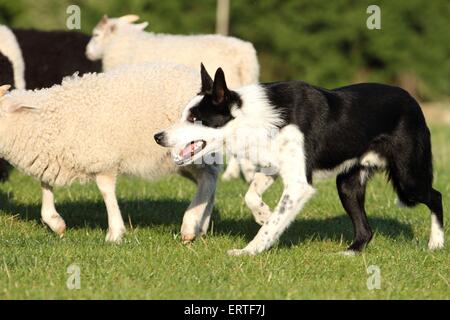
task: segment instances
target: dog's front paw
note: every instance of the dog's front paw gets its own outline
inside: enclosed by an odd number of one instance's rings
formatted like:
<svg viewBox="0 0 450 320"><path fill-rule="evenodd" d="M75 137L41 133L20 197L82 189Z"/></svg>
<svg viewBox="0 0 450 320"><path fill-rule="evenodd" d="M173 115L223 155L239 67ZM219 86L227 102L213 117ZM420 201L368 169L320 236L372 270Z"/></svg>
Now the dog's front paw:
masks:
<svg viewBox="0 0 450 320"><path fill-rule="evenodd" d="M227 251L228 255L233 256L253 255L255 254L255 252L250 251L246 249L232 249Z"/></svg>
<svg viewBox="0 0 450 320"><path fill-rule="evenodd" d="M352 250L346 250L344 251L340 251L338 254L342 256L348 257L352 257L356 256L356 252Z"/></svg>

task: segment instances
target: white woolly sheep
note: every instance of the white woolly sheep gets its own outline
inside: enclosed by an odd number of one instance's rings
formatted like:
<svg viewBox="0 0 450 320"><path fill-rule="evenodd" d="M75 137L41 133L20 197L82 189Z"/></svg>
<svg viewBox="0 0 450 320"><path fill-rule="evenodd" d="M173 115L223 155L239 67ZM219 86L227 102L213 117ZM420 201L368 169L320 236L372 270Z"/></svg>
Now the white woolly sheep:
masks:
<svg viewBox="0 0 450 320"><path fill-rule="evenodd" d="M8 83L13 85L16 89L37 89L49 87L55 84L60 84L63 78L71 75L77 72L81 75L88 72L101 72L101 63L88 60L85 55L85 48L90 39L90 36L77 31L41 31L30 29L25 29L9 28L6 26L0 26L0 54L3 54L8 60L8 64L11 64L12 68L6 68L0 60L0 84ZM0 180L6 180L9 174L9 167L4 159L0 159Z"/></svg>
<svg viewBox="0 0 450 320"><path fill-rule="evenodd" d="M102 74L87 74L82 77L67 78L59 85L46 89L32 91L18 90L5 94L10 86L0 86L0 155L23 172L41 181L43 192L41 216L44 222L57 234L62 235L66 227L64 221L55 209L52 187L68 185L76 180L84 182L94 178L102 194L107 208L109 229L106 237L106 241L119 242L125 232L125 228L115 194L116 177L123 174L152 178L160 177L178 170L172 162L166 150L156 144L152 138L154 133L175 121L182 109L200 87L197 73L186 67L169 64L146 64L121 68ZM183 240L190 240L207 231L214 197L217 168L208 166L186 168L198 184L197 194L185 214L181 231Z"/></svg>
<svg viewBox="0 0 450 320"><path fill-rule="evenodd" d="M259 65L255 48L251 43L232 37L227 37L219 35L181 35L159 34L143 31L149 23L132 24L140 18L135 15L127 15L120 18L109 18L105 15L93 31L93 36L86 48L86 54L88 58L93 60L102 59L103 63L103 70L107 71L121 65L160 61L182 64L197 70L201 62L210 70L215 70L220 66L229 77L227 80L230 87L239 87L259 82ZM232 158L223 176L224 181L239 176L239 166L236 159ZM254 173L254 167L249 161L241 160L241 168L246 180L252 181Z"/></svg>

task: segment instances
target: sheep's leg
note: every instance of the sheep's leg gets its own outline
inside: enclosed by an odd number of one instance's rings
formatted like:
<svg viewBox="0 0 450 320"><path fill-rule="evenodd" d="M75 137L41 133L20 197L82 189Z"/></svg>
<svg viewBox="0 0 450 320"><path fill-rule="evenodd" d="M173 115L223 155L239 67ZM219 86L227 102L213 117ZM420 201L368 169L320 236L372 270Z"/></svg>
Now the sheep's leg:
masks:
<svg viewBox="0 0 450 320"><path fill-rule="evenodd" d="M96 177L96 182L99 189L102 195L107 209L108 219L108 230L107 235L105 240L108 242L113 242L117 243L121 242L123 236L125 232L125 227L115 193L116 177L114 174L98 174Z"/></svg>
<svg viewBox="0 0 450 320"><path fill-rule="evenodd" d="M193 166L189 168L192 175L197 182L198 191L184 215L181 230L181 237L184 242L191 241L200 235L205 234L207 232L213 207L216 184L218 175L218 168L214 166L207 166L197 167Z"/></svg>
<svg viewBox="0 0 450 320"><path fill-rule="evenodd" d="M275 180L273 176L268 176L262 173L256 173L252 182L245 196L245 202L248 208L251 210L255 220L258 224L263 225L267 221L271 214L271 211L268 205L263 201L262 196L265 191L272 185Z"/></svg>
<svg viewBox="0 0 450 320"><path fill-rule="evenodd" d="M49 185L41 182L42 190L42 198L41 217L44 223L50 227L50 229L61 237L63 236L66 228L66 224L62 218L56 210L54 203L54 196L52 187Z"/></svg>

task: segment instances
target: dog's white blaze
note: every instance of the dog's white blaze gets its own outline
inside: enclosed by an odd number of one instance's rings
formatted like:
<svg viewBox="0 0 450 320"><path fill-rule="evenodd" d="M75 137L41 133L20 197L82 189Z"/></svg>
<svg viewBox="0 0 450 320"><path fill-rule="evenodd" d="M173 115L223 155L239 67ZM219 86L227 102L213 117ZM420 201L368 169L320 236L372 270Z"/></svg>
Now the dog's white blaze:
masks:
<svg viewBox="0 0 450 320"><path fill-rule="evenodd" d="M436 215L432 213L431 216L431 228L430 237L428 245L429 250L439 249L444 247L444 231L437 219Z"/></svg>
<svg viewBox="0 0 450 320"><path fill-rule="evenodd" d="M315 170L313 173L313 181L318 181L335 177L340 174L343 173L347 172L356 165L358 164L358 159L354 158L355 159L350 159L343 162L334 168L329 170Z"/></svg>
<svg viewBox="0 0 450 320"><path fill-rule="evenodd" d="M190 109L199 104L202 99L203 99L203 95L197 95L187 104L182 113L181 120L182 122L187 120L188 114L189 116Z"/></svg>
<svg viewBox="0 0 450 320"><path fill-rule="evenodd" d="M386 167L387 163L386 159L376 153L372 151L369 151L369 152L362 156L360 161L361 165L362 165L366 167L375 167L382 168Z"/></svg>

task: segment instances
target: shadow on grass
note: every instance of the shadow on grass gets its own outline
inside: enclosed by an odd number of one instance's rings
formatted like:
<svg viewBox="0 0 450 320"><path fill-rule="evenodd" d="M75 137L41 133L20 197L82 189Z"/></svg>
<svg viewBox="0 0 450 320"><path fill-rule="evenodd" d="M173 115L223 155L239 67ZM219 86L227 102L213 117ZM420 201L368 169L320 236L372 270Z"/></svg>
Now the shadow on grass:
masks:
<svg viewBox="0 0 450 320"><path fill-rule="evenodd" d="M118 199L119 204L125 224L128 226L130 221L134 227L149 227L157 225L164 225L173 227L174 232L178 232L180 227L183 215L189 205L189 201L181 201L174 199L158 199L128 200ZM56 203L56 208L65 221L68 227L72 229L87 228L95 229L100 228L107 229L107 213L105 205L102 200L88 200L86 201L65 201L60 203ZM41 221L40 205L17 203L11 200L12 197L0 192L0 202L3 210L13 215L18 215L18 218L27 221ZM213 212L213 216L217 216L217 212Z"/></svg>
<svg viewBox="0 0 450 320"><path fill-rule="evenodd" d="M119 199L119 203L126 226L130 220L133 226L142 228L162 225L171 227L171 232L179 232L184 212L189 204L188 200L164 199L124 200ZM280 245L285 246L301 243L314 239L318 241L326 239L334 241L341 241L350 242L353 237L353 231L350 219L346 214L323 219L298 219L289 227L280 240ZM63 217L68 227L73 229L86 228L99 228L107 229L107 213L103 201L94 201L80 201L57 203L57 210ZM256 234L260 227L252 219L226 218L219 219L219 212L214 208L212 218L214 222L214 233L219 235L242 236L249 242ZM401 238L413 239L413 233L410 225L398 221L390 218L369 217L369 222L374 232L393 238ZM31 221L40 221L40 206L15 203L4 193L0 192L0 202L4 211L19 215L19 219Z"/></svg>
<svg viewBox="0 0 450 320"><path fill-rule="evenodd" d="M280 246L289 246L313 240L318 241L323 240L342 241L349 243L353 238L353 228L350 218L345 214L333 217L321 219L298 219L292 223L280 239ZM374 232L391 238L401 238L412 239L414 235L411 226L391 218L369 217L369 224ZM251 241L261 227L252 220L238 220L231 219L227 220L222 220L217 226L217 234L225 234L233 236L243 236L247 241Z"/></svg>

